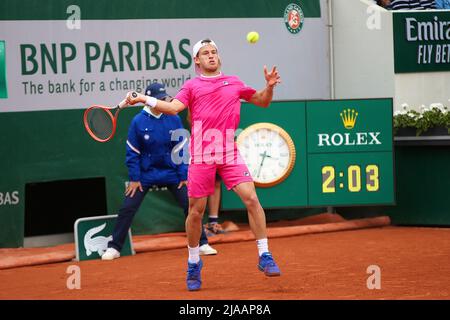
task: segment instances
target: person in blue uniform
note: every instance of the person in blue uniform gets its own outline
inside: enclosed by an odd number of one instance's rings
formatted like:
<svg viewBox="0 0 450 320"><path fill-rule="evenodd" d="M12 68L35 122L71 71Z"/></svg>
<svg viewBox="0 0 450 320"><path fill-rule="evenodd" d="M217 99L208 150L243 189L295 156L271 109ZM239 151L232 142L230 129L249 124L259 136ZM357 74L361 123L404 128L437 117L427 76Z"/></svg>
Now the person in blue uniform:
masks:
<svg viewBox="0 0 450 320"><path fill-rule="evenodd" d="M130 181L126 190L124 201L119 211L117 221L113 233L113 239L108 244L108 248L102 256L102 260L112 260L120 257L120 253L133 219L141 204L146 194L151 187L166 187L173 195L187 218L189 203L187 192L187 163L175 164L172 160L172 152L177 145L179 150L180 141L171 141L171 134L175 130L184 128L178 115L166 115L151 109L146 106L139 114L134 117L129 128L128 137L126 144L126 164L128 168ZM161 100L169 100L173 99L166 92L164 85L156 82L146 88L145 94ZM210 246L203 228L200 243L200 254L205 255L217 254L217 251Z"/></svg>

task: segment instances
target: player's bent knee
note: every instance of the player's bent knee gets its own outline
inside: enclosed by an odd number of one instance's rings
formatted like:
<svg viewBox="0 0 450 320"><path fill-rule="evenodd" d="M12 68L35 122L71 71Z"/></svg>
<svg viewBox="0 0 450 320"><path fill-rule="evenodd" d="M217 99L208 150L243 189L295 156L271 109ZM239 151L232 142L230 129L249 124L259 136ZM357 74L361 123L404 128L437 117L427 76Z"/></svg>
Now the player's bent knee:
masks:
<svg viewBox="0 0 450 320"><path fill-rule="evenodd" d="M198 220L202 220L203 216L203 212L202 212L199 210L192 209L189 211L188 218L194 221Z"/></svg>
<svg viewBox="0 0 450 320"><path fill-rule="evenodd" d="M259 200L256 194L257 193L253 193L243 199L243 201L246 207L248 208L252 208L259 207L260 205Z"/></svg>

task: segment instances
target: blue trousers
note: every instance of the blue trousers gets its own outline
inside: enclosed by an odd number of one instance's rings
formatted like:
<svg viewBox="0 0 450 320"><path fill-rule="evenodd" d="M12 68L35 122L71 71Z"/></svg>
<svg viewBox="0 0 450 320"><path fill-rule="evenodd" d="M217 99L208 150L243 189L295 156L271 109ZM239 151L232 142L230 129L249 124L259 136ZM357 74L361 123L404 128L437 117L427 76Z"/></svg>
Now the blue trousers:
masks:
<svg viewBox="0 0 450 320"><path fill-rule="evenodd" d="M108 243L108 247L114 248L120 252L122 248L133 219L141 204L144 198L151 186L143 186L143 193L138 188L133 197L126 196L122 205L119 211L117 221L113 233L113 240ZM175 198L180 207L182 207L184 212L186 218L188 215L189 202L187 194L187 188L185 185L179 189L177 184L171 184L169 185L165 185ZM200 245L207 244L208 240L202 225L202 231L200 241Z"/></svg>

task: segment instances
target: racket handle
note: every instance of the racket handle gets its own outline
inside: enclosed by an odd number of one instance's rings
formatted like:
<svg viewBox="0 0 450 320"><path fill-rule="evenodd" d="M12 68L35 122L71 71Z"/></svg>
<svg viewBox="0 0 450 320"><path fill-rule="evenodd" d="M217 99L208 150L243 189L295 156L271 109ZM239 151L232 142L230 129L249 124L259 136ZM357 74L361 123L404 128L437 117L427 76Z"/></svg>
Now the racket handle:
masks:
<svg viewBox="0 0 450 320"><path fill-rule="evenodd" d="M127 105L127 100L125 99L121 101L118 105L119 109L120 109Z"/></svg>
<svg viewBox="0 0 450 320"><path fill-rule="evenodd" d="M125 99L121 101L118 106L119 108L120 109L127 105L127 99ZM132 92L132 94L131 94L133 98L136 98L137 97L137 93L136 92Z"/></svg>

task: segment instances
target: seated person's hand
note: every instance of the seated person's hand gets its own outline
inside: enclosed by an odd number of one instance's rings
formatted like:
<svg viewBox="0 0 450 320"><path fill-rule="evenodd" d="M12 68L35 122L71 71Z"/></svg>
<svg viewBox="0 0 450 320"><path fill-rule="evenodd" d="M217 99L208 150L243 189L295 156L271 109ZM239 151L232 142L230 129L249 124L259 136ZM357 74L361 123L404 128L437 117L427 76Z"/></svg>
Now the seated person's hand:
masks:
<svg viewBox="0 0 450 320"><path fill-rule="evenodd" d="M180 189L184 186L186 186L187 188L188 182L187 184L187 180L183 180L185 181L181 181L178 186L178 189Z"/></svg>
<svg viewBox="0 0 450 320"><path fill-rule="evenodd" d="M141 184L140 181L130 181L128 186L125 192L125 195L128 196L133 197L137 190L141 190L139 191L143 192L143 189Z"/></svg>

